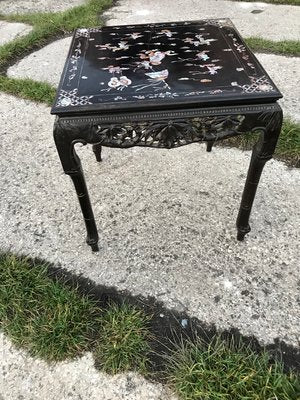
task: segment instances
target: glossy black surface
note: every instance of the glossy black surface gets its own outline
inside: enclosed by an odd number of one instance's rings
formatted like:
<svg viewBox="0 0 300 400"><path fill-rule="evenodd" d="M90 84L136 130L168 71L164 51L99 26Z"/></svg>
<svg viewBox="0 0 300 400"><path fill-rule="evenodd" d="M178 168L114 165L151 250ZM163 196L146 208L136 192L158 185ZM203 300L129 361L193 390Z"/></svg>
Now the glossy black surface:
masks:
<svg viewBox="0 0 300 400"><path fill-rule="evenodd" d="M128 109L158 108L185 105L203 106L221 104L238 104L242 102L251 103L276 100L282 96L252 53L245 45L229 19L186 22L109 27L90 29L80 29L75 32L52 113L56 114L85 113L100 111L120 111Z"/></svg>

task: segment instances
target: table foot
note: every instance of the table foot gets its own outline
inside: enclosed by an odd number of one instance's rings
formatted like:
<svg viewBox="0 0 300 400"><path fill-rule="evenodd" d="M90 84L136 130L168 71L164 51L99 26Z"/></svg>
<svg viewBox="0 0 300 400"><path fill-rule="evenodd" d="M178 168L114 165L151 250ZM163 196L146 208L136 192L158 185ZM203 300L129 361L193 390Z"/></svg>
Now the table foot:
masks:
<svg viewBox="0 0 300 400"><path fill-rule="evenodd" d="M240 229L238 229L237 236L237 240L239 241L243 241L246 234L250 232L251 230L250 226L248 225L247 227Z"/></svg>
<svg viewBox="0 0 300 400"><path fill-rule="evenodd" d="M211 140L210 142L206 142L206 150L207 152L211 152L213 146L213 142Z"/></svg>
<svg viewBox="0 0 300 400"><path fill-rule="evenodd" d="M94 155L95 153L96 160L97 162L101 162L102 160L101 154L102 150L102 146L99 144L95 144L91 147L93 148Z"/></svg>
<svg viewBox="0 0 300 400"><path fill-rule="evenodd" d="M94 252L99 252L99 248L98 243L88 241L90 240L88 239L87 238L87 243L91 248L93 253Z"/></svg>

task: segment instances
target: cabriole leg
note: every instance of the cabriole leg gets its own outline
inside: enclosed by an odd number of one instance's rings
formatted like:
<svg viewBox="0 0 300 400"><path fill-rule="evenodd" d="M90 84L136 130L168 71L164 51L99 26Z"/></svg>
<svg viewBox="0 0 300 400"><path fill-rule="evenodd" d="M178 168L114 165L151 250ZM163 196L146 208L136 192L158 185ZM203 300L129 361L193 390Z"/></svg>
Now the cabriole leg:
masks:
<svg viewBox="0 0 300 400"><path fill-rule="evenodd" d="M265 163L272 158L280 132L282 123L282 113L281 110L269 115L270 121L261 134L260 139L256 144L253 149L252 155L249 167L238 215L236 224L237 226L237 240L242 241L247 233L251 230L249 223L249 219L256 192L258 185Z"/></svg>

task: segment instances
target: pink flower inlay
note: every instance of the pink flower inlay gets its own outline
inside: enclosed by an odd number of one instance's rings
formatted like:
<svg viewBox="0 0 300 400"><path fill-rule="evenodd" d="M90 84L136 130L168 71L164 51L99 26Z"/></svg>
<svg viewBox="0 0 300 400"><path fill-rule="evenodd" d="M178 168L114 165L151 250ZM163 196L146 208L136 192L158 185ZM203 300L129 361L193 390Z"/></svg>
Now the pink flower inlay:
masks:
<svg viewBox="0 0 300 400"><path fill-rule="evenodd" d="M155 52L151 52L149 55L150 63L153 65L157 65L161 64L161 60L165 58L165 53L163 52L157 51Z"/></svg>
<svg viewBox="0 0 300 400"><path fill-rule="evenodd" d="M130 79L123 75L119 78L115 77L112 77L108 83L108 86L111 88L119 90L123 90L124 88L129 86L132 82Z"/></svg>
<svg viewBox="0 0 300 400"><path fill-rule="evenodd" d="M108 83L108 87L109 86L112 88L118 88L116 87L120 86L120 82L118 78L114 77L112 77Z"/></svg>
<svg viewBox="0 0 300 400"><path fill-rule="evenodd" d="M130 79L125 76L121 76L119 80L120 84L125 87L129 86L132 82Z"/></svg>
<svg viewBox="0 0 300 400"><path fill-rule="evenodd" d="M267 92L273 90L272 86L268 84L262 84L258 85L258 88L259 90Z"/></svg>
<svg viewBox="0 0 300 400"><path fill-rule="evenodd" d="M116 66L109 66L108 69L109 72L112 73L122 73L122 68L118 66L114 67Z"/></svg>

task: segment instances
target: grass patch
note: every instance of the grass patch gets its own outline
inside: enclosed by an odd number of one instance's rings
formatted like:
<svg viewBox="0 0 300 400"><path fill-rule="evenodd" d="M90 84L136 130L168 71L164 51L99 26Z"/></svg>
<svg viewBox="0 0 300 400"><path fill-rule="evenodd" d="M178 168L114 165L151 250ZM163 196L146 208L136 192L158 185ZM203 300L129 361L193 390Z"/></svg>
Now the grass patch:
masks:
<svg viewBox="0 0 300 400"><path fill-rule="evenodd" d="M112 374L133 370L145 374L147 370L148 356L150 349L149 341L150 337L150 333L148 328L148 324L151 318L137 308L124 304L119 306L115 304L111 304L109 308L103 315L101 319L102 323L101 330L101 334L95 350L95 355L96 361L100 368L106 372Z"/></svg>
<svg viewBox="0 0 300 400"><path fill-rule="evenodd" d="M134 306L124 303L120 305L109 303L105 309L100 309L95 300L68 284L62 274L60 279L49 273L48 266L43 263L35 263L29 259L2 253L0 257L0 327L18 347L24 348L31 354L49 361L58 361L76 357L86 350L93 351L97 367L106 372L112 374L133 370L167 383L176 390L182 400L299 400L300 390L299 377L293 373L284 373L282 364L271 360L266 352L257 354L249 346L242 343L215 337L208 344L194 334L193 339L179 339L181 334L173 336L172 349L166 354L157 354L154 349L160 341L159 326L150 334L150 314ZM153 364L149 362L151 352L160 358L160 369L153 372ZM160 347L166 351L166 346Z"/></svg>
<svg viewBox="0 0 300 400"><path fill-rule="evenodd" d="M279 4L292 5L299 6L300 4L300 0L265 0L262 2L266 3L275 4ZM252 0L231 0L234 1L252 2L254 1Z"/></svg>
<svg viewBox="0 0 300 400"><path fill-rule="evenodd" d="M55 96L57 90L46 83L34 81L30 79L15 79L9 78L5 76L0 75L0 91L37 102L41 102L45 103L50 106L54 103Z"/></svg>
<svg viewBox="0 0 300 400"><path fill-rule="evenodd" d="M300 167L300 124L292 122L291 120L287 118L283 122L282 130L281 131L275 152L274 157L280 160L287 162L291 166L296 167ZM239 148L243 150L251 150L257 139L258 134L245 134L228 139L219 144L222 146L233 146Z"/></svg>
<svg viewBox="0 0 300 400"><path fill-rule="evenodd" d="M7 66L22 55L30 51L42 46L52 38L71 32L75 29L81 27L88 27L97 26L101 23L100 14L105 9L111 5L111 0L89 0L86 4L71 9L64 12L52 13L38 13L22 15L7 15L9 16L0 15L0 19L8 21L21 22L29 24L33 26L33 30L25 36L8 43L0 47L0 71L4 70Z"/></svg>
<svg viewBox="0 0 300 400"><path fill-rule="evenodd" d="M269 400L273 399L288 400L299 400L300 390L300 383L298 377L292 373L286 375L283 371L283 367L279 362L271 363L267 353L257 354L248 346L231 340L225 341L216 336L208 345L198 338L195 342L187 341L182 341L168 358L168 380L182 400Z"/></svg>
<svg viewBox="0 0 300 400"><path fill-rule="evenodd" d="M90 347L93 338L99 330L99 323L96 319L99 315L99 310L94 301L86 296L82 296L76 291L66 287L60 282L47 276L47 266L42 264L31 265L28 260L9 255L1 255L0 260L0 327L16 345L25 348L31 355L40 357L50 361L62 360L77 356Z"/></svg>
<svg viewBox="0 0 300 400"><path fill-rule="evenodd" d="M300 41L294 40L290 40L274 41L261 38L257 37L250 37L245 39L246 44L250 47L252 51L273 53L281 55L292 56L300 56Z"/></svg>
<svg viewBox="0 0 300 400"><path fill-rule="evenodd" d="M28 259L16 257L12 255L0 255L0 327L16 345L25 349L32 355L42 358L48 361L58 361L75 357L87 350L95 350L95 357L98 363L105 372L115 373L134 369L146 373L147 355L150 348L148 342L150 335L148 328L148 323L151 318L133 306L110 304L107 310L102 311L91 297L80 294L77 289L73 289L60 280L49 277L48 269L46 264L34 263Z"/></svg>

